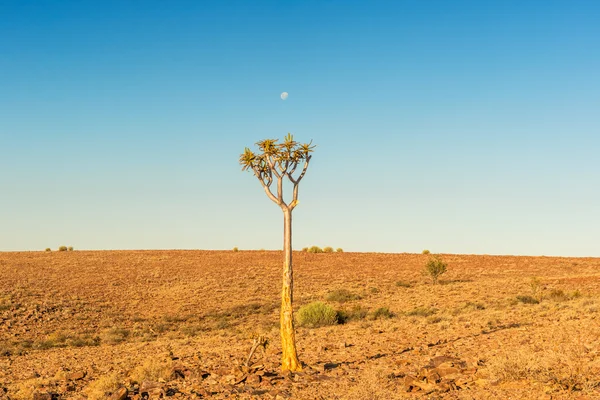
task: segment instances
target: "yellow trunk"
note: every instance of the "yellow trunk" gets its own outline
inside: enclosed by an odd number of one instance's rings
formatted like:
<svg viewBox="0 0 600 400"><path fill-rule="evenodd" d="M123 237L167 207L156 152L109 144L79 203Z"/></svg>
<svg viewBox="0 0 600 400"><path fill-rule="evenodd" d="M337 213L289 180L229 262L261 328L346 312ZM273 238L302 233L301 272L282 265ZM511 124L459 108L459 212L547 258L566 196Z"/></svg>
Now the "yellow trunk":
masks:
<svg viewBox="0 0 600 400"><path fill-rule="evenodd" d="M292 304L293 300L293 283L291 233L291 210L284 210L284 255L285 259L283 267L283 274L282 297L280 316L280 332L282 344L282 371L300 371L302 368L297 356L294 327L293 312Z"/></svg>

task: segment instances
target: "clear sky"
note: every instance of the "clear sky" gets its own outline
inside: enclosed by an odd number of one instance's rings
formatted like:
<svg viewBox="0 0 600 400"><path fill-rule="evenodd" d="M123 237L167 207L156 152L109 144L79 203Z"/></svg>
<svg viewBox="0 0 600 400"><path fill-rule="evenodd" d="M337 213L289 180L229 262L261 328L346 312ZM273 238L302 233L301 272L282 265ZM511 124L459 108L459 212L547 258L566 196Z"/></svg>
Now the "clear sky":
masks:
<svg viewBox="0 0 600 400"><path fill-rule="evenodd" d="M299 141L313 140L318 146L300 190L300 203L294 212L294 248L313 245L341 247L347 251L463 253L600 256L600 1L586 1L457 1L400 0L390 1L39 1L0 1L0 250L41 250L66 245L81 249L277 249L282 247L282 211L266 197L255 177L241 171L237 155L260 139L282 137L290 131ZM290 92L287 101L279 98L282 91Z"/></svg>

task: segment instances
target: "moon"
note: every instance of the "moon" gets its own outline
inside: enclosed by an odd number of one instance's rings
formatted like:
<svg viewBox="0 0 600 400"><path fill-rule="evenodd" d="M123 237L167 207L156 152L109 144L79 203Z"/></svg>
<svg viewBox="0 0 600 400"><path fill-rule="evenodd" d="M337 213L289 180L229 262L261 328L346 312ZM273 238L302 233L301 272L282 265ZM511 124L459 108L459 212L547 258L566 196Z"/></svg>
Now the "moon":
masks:
<svg viewBox="0 0 600 400"><path fill-rule="evenodd" d="M288 97L289 96L288 92L282 92L280 96L282 100L286 100Z"/></svg>

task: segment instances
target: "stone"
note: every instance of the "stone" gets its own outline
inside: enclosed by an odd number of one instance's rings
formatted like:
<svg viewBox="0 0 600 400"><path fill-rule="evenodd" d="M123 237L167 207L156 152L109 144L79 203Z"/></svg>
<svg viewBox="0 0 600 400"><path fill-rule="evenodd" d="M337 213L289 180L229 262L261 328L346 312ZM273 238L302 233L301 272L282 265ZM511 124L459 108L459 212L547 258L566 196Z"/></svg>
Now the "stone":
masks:
<svg viewBox="0 0 600 400"><path fill-rule="evenodd" d="M35 392L33 396L33 400L52 400L52 395L49 393L45 393Z"/></svg>
<svg viewBox="0 0 600 400"><path fill-rule="evenodd" d="M143 381L141 385L140 386L139 392L142 393L148 392L152 390L157 388L161 388L161 384L157 382L149 381Z"/></svg>
<svg viewBox="0 0 600 400"><path fill-rule="evenodd" d="M66 374L66 380L72 381L79 380L83 379L84 378L86 374L82 371L77 371L79 372L74 372Z"/></svg>
<svg viewBox="0 0 600 400"><path fill-rule="evenodd" d="M261 383L261 376L257 374L252 374L254 375L249 375L246 379L246 383L249 384L253 385L257 385Z"/></svg>
<svg viewBox="0 0 600 400"><path fill-rule="evenodd" d="M109 400L124 400L126 399L128 395L128 391L125 387L121 387L121 388L114 392L109 398Z"/></svg>

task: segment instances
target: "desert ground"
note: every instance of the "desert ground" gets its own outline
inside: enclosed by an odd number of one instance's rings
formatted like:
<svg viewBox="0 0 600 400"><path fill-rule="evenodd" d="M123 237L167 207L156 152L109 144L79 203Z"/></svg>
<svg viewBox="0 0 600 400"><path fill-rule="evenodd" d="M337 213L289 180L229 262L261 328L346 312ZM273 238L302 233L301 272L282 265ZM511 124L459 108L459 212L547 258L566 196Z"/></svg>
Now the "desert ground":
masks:
<svg viewBox="0 0 600 400"><path fill-rule="evenodd" d="M278 251L73 251L59 252L0 252L0 399L204 398L327 399L600 399L600 259L442 254L449 267L436 286L423 271L430 254L334 253L315 254L294 251L294 309L319 300L335 309L340 318L337 324L319 327L297 326L296 337L303 372L285 374L280 371L278 313L283 255ZM251 347L260 335L268 341L247 360Z"/></svg>

